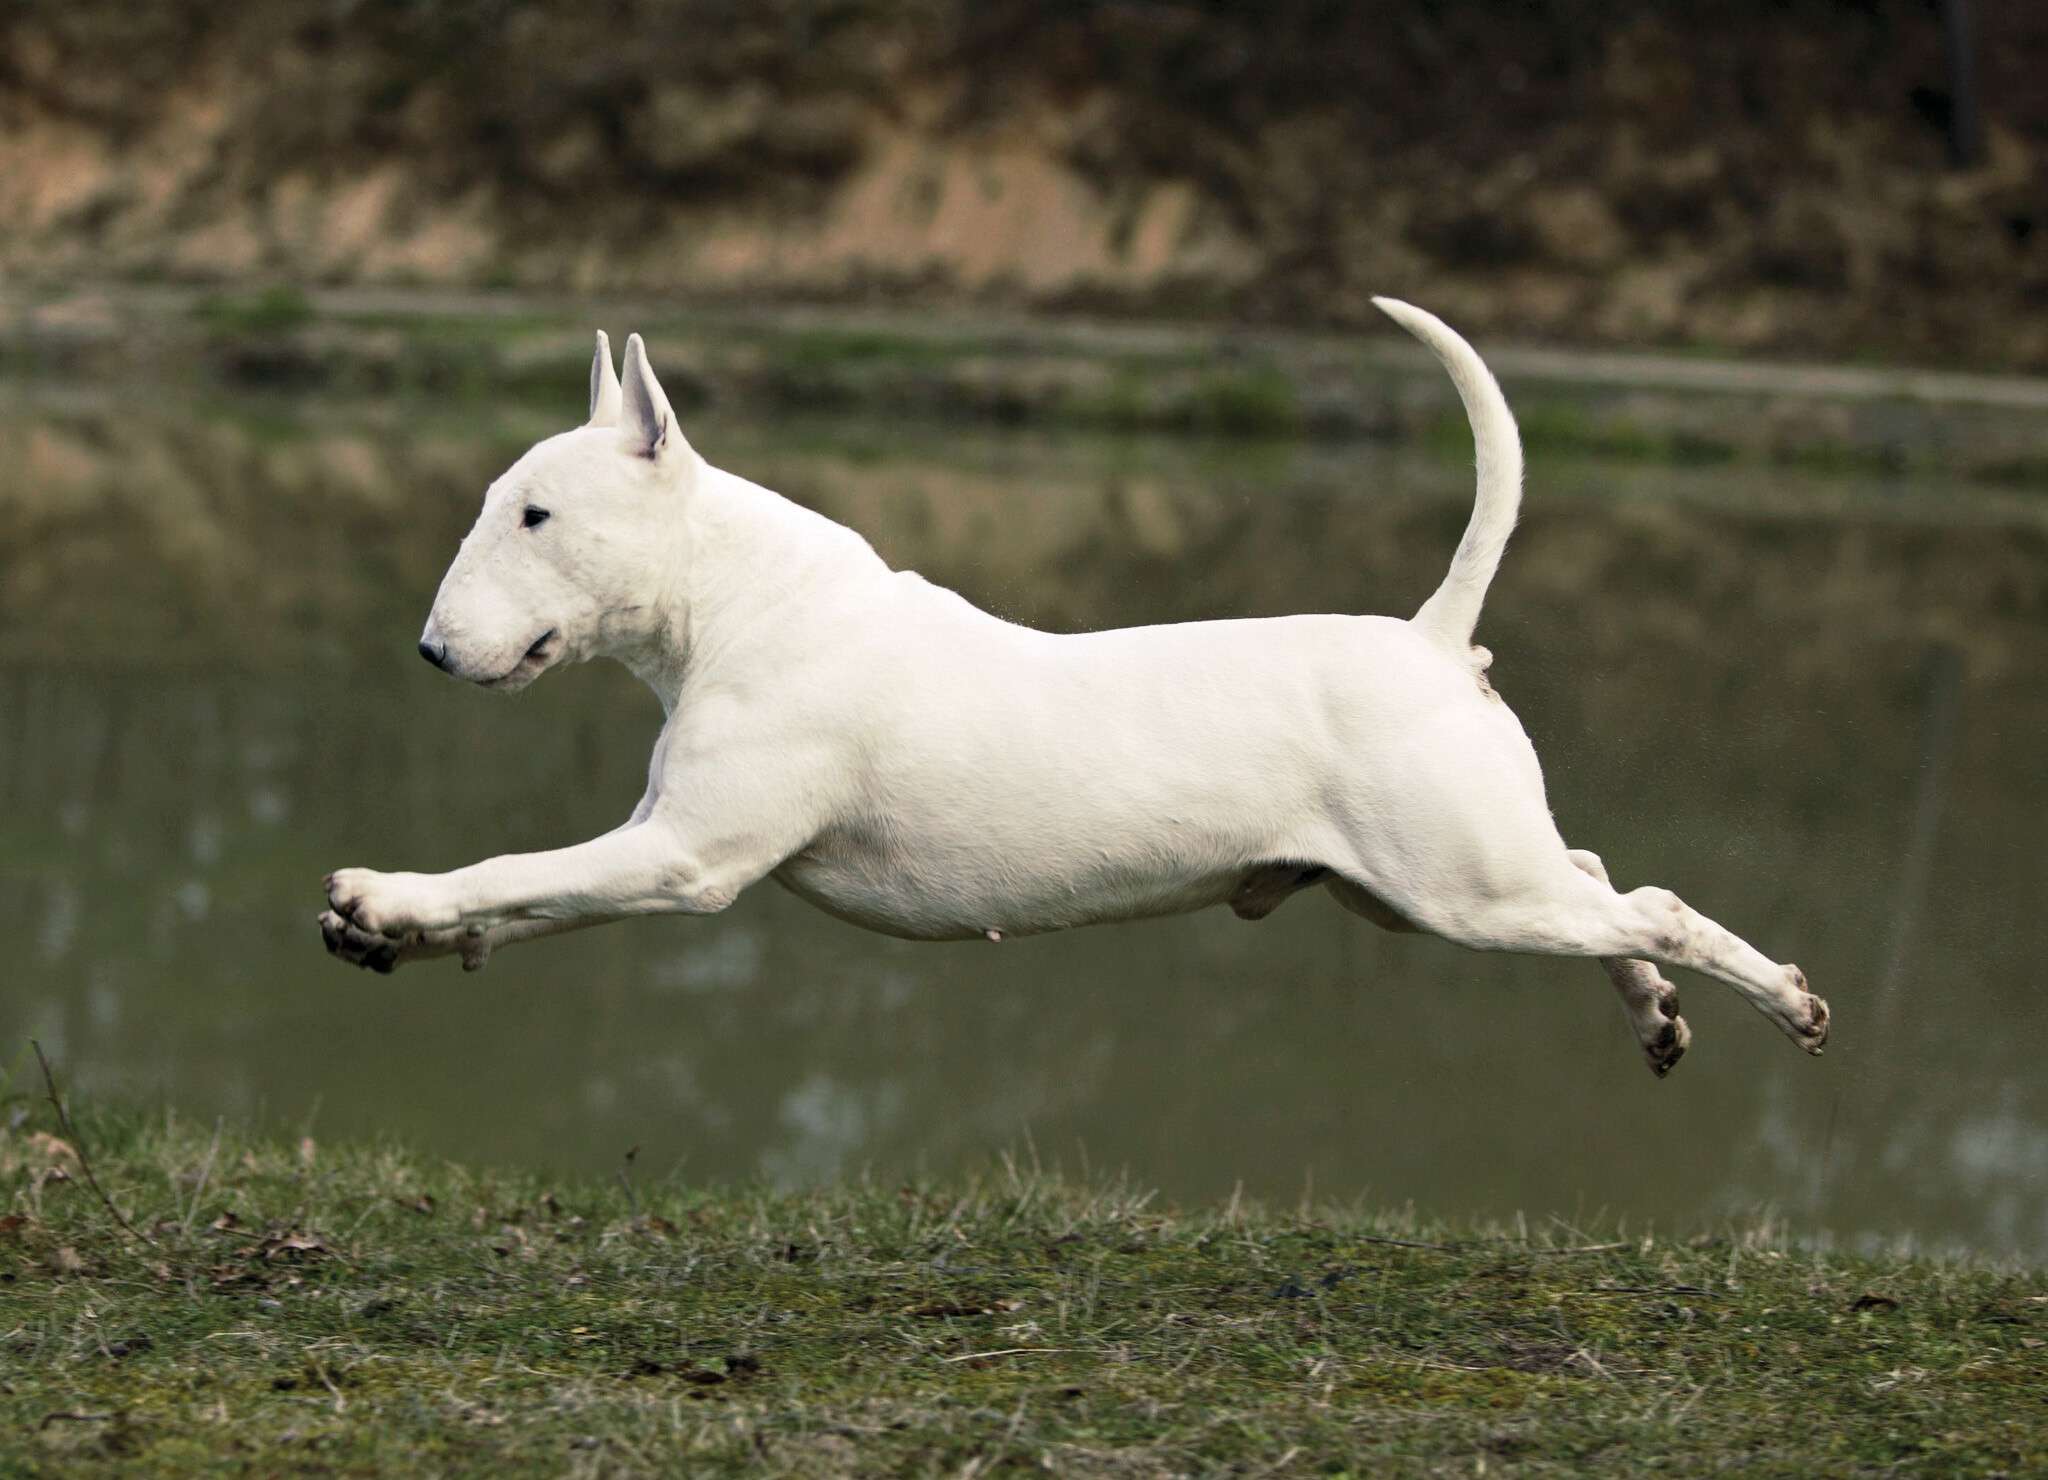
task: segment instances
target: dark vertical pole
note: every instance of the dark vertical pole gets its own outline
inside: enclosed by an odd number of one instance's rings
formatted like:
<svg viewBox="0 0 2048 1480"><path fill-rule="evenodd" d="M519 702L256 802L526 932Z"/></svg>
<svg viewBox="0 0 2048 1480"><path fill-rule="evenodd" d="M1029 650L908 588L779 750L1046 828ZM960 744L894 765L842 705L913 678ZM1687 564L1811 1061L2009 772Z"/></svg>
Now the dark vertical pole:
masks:
<svg viewBox="0 0 2048 1480"><path fill-rule="evenodd" d="M1950 109L1948 135L1951 164L1957 168L1971 168L1980 162L1983 155L1982 121L1978 105L1975 37L1968 0L1940 0L1949 78Z"/></svg>

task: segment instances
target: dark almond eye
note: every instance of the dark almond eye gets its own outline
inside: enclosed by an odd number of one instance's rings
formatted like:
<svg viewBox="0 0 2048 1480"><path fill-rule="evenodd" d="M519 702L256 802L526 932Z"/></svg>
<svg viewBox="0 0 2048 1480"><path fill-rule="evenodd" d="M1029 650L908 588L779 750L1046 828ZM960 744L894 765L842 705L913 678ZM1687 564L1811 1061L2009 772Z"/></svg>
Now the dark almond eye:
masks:
<svg viewBox="0 0 2048 1480"><path fill-rule="evenodd" d="M529 505L524 508L522 519L522 527L529 529L536 528L545 523L551 516L550 511L533 505Z"/></svg>

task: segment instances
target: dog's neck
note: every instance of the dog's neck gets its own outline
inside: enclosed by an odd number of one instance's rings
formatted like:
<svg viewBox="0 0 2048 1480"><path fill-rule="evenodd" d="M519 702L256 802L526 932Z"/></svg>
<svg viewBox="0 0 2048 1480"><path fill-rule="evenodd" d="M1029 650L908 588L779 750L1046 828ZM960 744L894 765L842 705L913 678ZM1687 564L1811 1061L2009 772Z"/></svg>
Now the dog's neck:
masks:
<svg viewBox="0 0 2048 1480"><path fill-rule="evenodd" d="M645 609L632 612L605 644L605 654L619 661L658 694L666 712L675 712L690 682L715 669L722 652L736 640L780 620L826 587L891 575L889 567L859 534L778 494L700 461L683 495L662 565L672 578Z"/></svg>

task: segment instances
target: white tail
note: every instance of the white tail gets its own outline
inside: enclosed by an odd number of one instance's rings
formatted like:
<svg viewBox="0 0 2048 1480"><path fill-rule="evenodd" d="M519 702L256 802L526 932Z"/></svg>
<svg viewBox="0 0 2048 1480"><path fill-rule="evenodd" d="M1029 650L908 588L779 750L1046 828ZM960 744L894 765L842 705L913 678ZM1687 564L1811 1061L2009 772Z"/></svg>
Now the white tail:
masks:
<svg viewBox="0 0 2048 1480"><path fill-rule="evenodd" d="M1523 462L1518 431L1510 409L1490 371L1469 344L1435 316L1398 300L1375 296L1373 303L1431 349L1446 369L1467 412L1475 441L1477 490L1474 510L1443 582L1415 614L1414 625L1461 656L1469 648L1483 602L1517 518L1520 503Z"/></svg>

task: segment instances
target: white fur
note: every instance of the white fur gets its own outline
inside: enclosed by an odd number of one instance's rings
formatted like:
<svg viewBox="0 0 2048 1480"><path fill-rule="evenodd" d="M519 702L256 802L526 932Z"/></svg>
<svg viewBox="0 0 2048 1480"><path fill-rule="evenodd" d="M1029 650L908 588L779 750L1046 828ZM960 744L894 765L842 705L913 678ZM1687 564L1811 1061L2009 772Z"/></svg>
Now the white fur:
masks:
<svg viewBox="0 0 2048 1480"><path fill-rule="evenodd" d="M841 918L890 935L937 940L998 939L1229 904L1256 919L1313 882L1378 924L1429 931L1466 946L1604 958L1654 1070L1667 1071L1690 1037L1654 961L1694 968L1728 981L1812 1053L1826 1040L1827 1010L1794 967L1778 965L1659 888L1617 894L1593 854L1568 851L1547 808L1539 765L1521 726L1483 679L1487 656L1469 640L1519 506L1521 452L1511 412L1477 353L1437 319L1405 304L1377 301L1444 362L1471 417L1479 457L1476 509L1444 582L1413 619L1323 614L1054 635L1004 622L913 573L893 571L853 532L703 461L684 441L636 334L617 383L599 335L588 425L536 445L493 485L436 598L421 648L460 678L516 690L559 661L616 657L657 691L667 712L644 795L625 825L593 842L432 875L345 869L330 877L323 932L336 955L377 969L451 952L478 967L497 944L645 913L711 914L766 877Z"/></svg>

